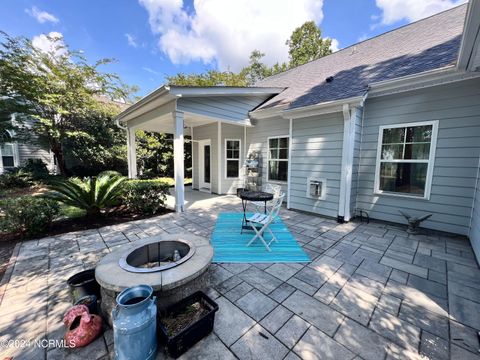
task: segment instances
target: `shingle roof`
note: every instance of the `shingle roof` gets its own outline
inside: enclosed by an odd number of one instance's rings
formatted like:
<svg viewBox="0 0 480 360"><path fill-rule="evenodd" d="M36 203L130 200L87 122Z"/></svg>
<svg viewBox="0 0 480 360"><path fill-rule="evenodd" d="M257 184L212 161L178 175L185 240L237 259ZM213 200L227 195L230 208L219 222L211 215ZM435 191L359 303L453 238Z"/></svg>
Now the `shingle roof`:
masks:
<svg viewBox="0 0 480 360"><path fill-rule="evenodd" d="M419 73L444 67L456 63L460 45L467 5L462 5L452 9L397 29L351 46L319 59L265 79L255 85L259 86L282 87L288 88L259 107L261 109L285 105L290 109L363 95L371 83ZM334 80L328 84L325 80L328 76L333 76Z"/></svg>

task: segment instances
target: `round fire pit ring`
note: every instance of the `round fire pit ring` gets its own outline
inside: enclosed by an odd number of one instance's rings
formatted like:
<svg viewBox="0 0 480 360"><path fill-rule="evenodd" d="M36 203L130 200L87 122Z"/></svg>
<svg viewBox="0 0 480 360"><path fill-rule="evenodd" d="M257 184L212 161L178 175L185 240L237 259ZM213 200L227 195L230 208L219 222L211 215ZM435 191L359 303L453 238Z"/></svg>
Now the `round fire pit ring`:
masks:
<svg viewBox="0 0 480 360"><path fill-rule="evenodd" d="M148 273L166 270L175 267L191 258L195 252L195 246L191 241L181 239L175 240L168 240L152 242L145 244L141 244L129 250L120 258L119 263L120 267L127 271L135 273ZM178 259L174 258L177 254Z"/></svg>
<svg viewBox="0 0 480 360"><path fill-rule="evenodd" d="M178 234L164 234L150 237L120 246L102 258L95 268L95 278L100 285L101 299L101 312L110 324L111 322L111 312L115 305L115 298L122 291L127 288L143 284L151 286L157 299L157 306L160 311L190 295L199 290L206 290L210 284L210 273L208 269L213 259L213 248L207 238L184 233Z"/></svg>

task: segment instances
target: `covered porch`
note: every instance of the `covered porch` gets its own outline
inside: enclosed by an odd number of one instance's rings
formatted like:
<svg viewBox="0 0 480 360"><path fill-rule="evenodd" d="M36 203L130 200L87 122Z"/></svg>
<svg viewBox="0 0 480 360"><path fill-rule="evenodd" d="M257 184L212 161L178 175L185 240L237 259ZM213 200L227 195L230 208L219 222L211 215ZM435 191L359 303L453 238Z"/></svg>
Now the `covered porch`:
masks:
<svg viewBox="0 0 480 360"><path fill-rule="evenodd" d="M281 92L284 88L232 87L197 88L190 87L162 86L118 115L116 119L117 125L127 131L127 145L128 177L137 178L137 164L135 130L141 130L173 134L175 187L173 208L179 213L186 209L184 181L185 175L184 152L185 136L191 136L192 152L192 166L193 188L210 193L222 194L231 193L233 188L240 186L242 181L241 168L247 154L247 128L252 127L249 117L249 112L271 97ZM232 138L235 146L234 157L230 164L238 165L238 172L234 172L233 176L227 172L226 160L228 155L226 151Z"/></svg>

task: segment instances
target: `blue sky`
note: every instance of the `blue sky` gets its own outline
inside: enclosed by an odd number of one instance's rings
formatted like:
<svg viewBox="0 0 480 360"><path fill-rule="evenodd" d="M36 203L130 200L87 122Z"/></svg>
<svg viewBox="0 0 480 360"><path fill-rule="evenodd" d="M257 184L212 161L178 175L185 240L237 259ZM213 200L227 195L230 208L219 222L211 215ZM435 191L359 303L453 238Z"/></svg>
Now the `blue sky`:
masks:
<svg viewBox="0 0 480 360"><path fill-rule="evenodd" d="M194 1L170 0L86 0L80 1L48 0L2 0L2 15L0 19L0 30L15 36L22 35L36 40L39 47L48 46L46 38L40 35L53 32L61 34L72 49L84 51L90 61L105 57L117 59L106 70L118 73L124 81L140 88L138 95L145 95L163 83L165 75L173 75L179 72L200 72L208 69L237 70L247 63L250 51L257 48L267 54L264 61L271 63L287 60L287 49L284 43L293 29L308 20L314 20L321 26L324 36L334 39L335 46L341 49L359 41L382 33L462 3L464 0L252 0L200 0Z"/></svg>

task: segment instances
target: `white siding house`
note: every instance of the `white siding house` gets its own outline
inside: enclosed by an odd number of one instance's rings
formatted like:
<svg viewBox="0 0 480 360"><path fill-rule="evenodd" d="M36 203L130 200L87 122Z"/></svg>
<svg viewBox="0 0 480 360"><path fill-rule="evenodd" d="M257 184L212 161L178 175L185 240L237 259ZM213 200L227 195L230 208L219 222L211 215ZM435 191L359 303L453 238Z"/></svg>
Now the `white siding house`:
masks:
<svg viewBox="0 0 480 360"><path fill-rule="evenodd" d="M246 157L254 151L260 153L262 166L262 184L279 183L286 194L286 204L289 208L347 221L363 210L373 219L405 224L399 209L414 216L432 213L432 217L422 224L426 228L470 236L475 251L480 257L480 197L479 192L480 128L480 74L478 61L480 50L480 1L474 0L469 3L365 41L327 56L265 79L252 87L205 87L193 88L163 86L117 116L117 123L128 128L130 176L135 177L135 148L133 144L135 129L175 133L176 173L176 209L183 212L183 134L191 134L193 141L193 188L219 194L231 194L244 185L243 167Z"/></svg>

